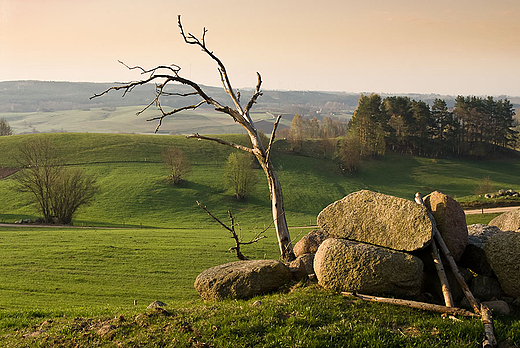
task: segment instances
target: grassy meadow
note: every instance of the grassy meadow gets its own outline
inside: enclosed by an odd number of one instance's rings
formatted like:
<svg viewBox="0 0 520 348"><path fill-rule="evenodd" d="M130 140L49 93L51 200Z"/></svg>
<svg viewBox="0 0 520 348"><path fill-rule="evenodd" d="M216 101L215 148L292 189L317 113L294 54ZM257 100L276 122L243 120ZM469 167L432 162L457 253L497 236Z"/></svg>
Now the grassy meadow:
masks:
<svg viewBox="0 0 520 348"><path fill-rule="evenodd" d="M244 240L271 223L269 194L263 173L257 169L258 182L246 201L236 201L224 187L224 162L233 149L212 142L188 140L181 136L120 134L57 133L0 137L0 167L16 167L17 150L25 140L35 137L49 137L58 146L68 165L77 166L97 176L101 191L91 206L81 209L74 220L74 227L0 227L0 345L8 347L39 346L118 346L187 346L209 342L215 346L332 347L340 345L386 347L476 346L481 338L480 321L465 319L459 323L443 321L438 315L347 300L336 294L318 291L313 288L287 289L287 295L270 295L259 298L266 306L253 306L254 301L227 301L217 304L204 304L193 289L193 282L197 274L210 266L236 260L227 250L233 244L227 233L196 206L196 199L224 220L230 208L240 224ZM424 194L436 189L457 198L466 199L483 178L489 177L496 189L519 189L520 160L475 161L423 158L390 154L384 158L366 162L355 175L344 175L330 159L289 154L283 140L277 143L273 157L283 187L287 218L293 240L297 242L315 224L317 215L325 206L351 192L361 189L368 189L409 199L418 191ZM0 181L0 220L11 223L18 219L39 216L29 195L17 191L12 176ZM167 172L161 161L161 152L169 146L180 147L191 161L192 171L181 185L173 186L165 180ZM94 331L74 330L74 317L97 318L97 322L112 322L117 314L125 316L110 339L101 338ZM242 251L251 258L278 258L279 253L274 230L268 230L266 239ZM498 336L520 345L520 326L512 318L497 319ZM43 321L50 318L55 320L42 339L20 340L21 335L36 330ZM145 308L153 299L169 303L170 314L147 312ZM468 223L487 222L496 215L468 215ZM222 135L227 140L247 144L245 135ZM137 321L137 314L148 313L143 322Z"/></svg>

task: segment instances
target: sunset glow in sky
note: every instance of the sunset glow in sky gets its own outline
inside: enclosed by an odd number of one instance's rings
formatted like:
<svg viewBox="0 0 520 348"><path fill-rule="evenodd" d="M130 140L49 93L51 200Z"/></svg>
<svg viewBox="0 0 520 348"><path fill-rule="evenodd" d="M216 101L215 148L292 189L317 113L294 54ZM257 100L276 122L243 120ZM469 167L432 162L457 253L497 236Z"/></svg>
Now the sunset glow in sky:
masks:
<svg viewBox="0 0 520 348"><path fill-rule="evenodd" d="M265 89L312 90L395 93L423 93L489 95L520 95L520 0L374 0L370 1L334 0L241 0L146 0L0 0L0 80L36 80L114 82L140 79L139 73L129 71L118 63L118 59L130 65L140 65L146 68L174 63L183 67L182 75L204 84L219 86L220 80L214 63L195 47L183 43L176 24L177 15L181 13L185 30L200 35L204 26L209 30L206 37L208 46L226 64L234 87L255 87L257 70L262 74Z"/></svg>

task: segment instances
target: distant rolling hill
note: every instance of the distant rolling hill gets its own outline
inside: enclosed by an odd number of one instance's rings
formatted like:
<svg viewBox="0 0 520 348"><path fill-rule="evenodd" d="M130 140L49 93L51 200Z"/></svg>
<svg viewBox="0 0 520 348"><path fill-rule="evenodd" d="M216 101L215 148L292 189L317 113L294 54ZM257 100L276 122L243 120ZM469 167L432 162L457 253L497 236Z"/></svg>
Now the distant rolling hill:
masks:
<svg viewBox="0 0 520 348"><path fill-rule="evenodd" d="M95 132L150 133L155 130L155 124L145 120L149 117L156 116L157 112L152 109L139 117L134 114L151 101L154 95L154 85L146 85L135 89L122 98L122 92L115 91L91 100L90 97L116 84L108 83L27 81L0 81L0 116L7 120L16 134L42 132ZM346 119L350 118L357 105L360 93L351 93L308 91L265 91L253 109L253 117L258 123L258 128L269 134L272 130L272 114L283 114L281 128L289 126L294 114L321 119L325 116ZM203 107L195 111L184 112L165 120L161 132L167 134L183 134L197 132L211 134L243 132L242 128L235 124L228 116L217 113L211 107ZM177 107L198 102L197 98L167 97L162 104L167 107ZM230 99L220 87L203 86L205 91L225 105ZM435 98L445 99L449 105L453 105L454 96L408 94L409 98L419 99L431 104ZM189 90L184 86L171 87L170 92L185 92ZM254 91L245 89L241 91L243 100L247 100ZM520 103L520 98L509 98L516 104Z"/></svg>

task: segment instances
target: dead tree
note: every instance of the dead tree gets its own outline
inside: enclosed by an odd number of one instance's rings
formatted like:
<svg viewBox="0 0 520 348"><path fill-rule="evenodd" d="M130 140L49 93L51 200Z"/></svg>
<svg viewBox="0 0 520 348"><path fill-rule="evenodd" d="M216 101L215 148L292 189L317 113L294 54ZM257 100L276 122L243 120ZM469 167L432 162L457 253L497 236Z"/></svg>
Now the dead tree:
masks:
<svg viewBox="0 0 520 348"><path fill-rule="evenodd" d="M223 104L208 95L199 84L180 75L181 68L174 64L170 66L158 66L148 70L138 66L131 67L121 63L131 70L138 70L147 77L139 81L131 82L118 86L111 87L99 94L95 94L91 99L101 96L113 90L124 90L123 96L132 91L136 87L152 82L156 83L155 97L147 106L137 113L139 115L154 104L161 114L147 121L158 121L156 132L158 131L164 118L185 110L194 110L205 104L213 106L216 111L227 114L243 127L251 139L251 147L235 144L222 139L202 136L197 133L186 137L202 140L209 140L251 153L255 156L266 175L269 187L272 205L272 214L277 235L282 259L288 261L295 259L285 215L281 185L274 167L271 161L271 153L277 127L281 117L280 114L275 122L269 143L264 147L256 127L250 115L250 110L262 94L261 87L262 82L260 74L257 72L257 84L253 94L245 106L241 102L239 92L232 87L226 68L220 59L206 46L206 28L204 28L200 38L190 33L185 33L182 25L180 16L178 16L178 25L180 33L186 44L197 46L216 63L224 90L231 99L233 106ZM167 111L161 104L161 97L174 95L180 97L198 96L200 100L195 104L187 105ZM169 93L164 88L176 83L190 87L192 91L188 93Z"/></svg>

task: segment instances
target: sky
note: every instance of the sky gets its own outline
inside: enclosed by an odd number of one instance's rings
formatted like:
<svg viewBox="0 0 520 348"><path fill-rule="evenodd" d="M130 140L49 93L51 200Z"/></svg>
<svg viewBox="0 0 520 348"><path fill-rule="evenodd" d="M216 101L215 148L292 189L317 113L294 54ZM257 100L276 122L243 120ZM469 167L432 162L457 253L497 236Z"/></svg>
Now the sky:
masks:
<svg viewBox="0 0 520 348"><path fill-rule="evenodd" d="M182 67L181 75L202 84L220 86L220 78L214 62L196 47L183 42L177 26L177 15L181 15L185 31L200 35L205 26L207 46L225 63L234 88L255 87L257 70L262 76L264 89L391 93L426 93L458 95L520 95L520 1L516 0L313 0L182 0L0 0L0 81L20 80L122 82L142 78L139 73L127 69L117 61L146 68L174 63Z"/></svg>

